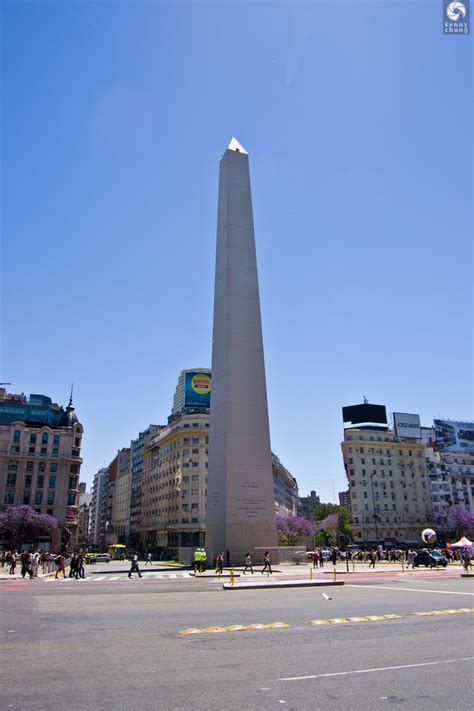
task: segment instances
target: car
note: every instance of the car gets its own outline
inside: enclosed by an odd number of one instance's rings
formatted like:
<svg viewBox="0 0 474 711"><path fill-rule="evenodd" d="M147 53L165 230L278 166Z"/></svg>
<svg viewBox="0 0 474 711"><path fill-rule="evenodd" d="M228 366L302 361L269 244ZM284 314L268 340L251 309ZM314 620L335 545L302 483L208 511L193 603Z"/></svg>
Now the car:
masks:
<svg viewBox="0 0 474 711"><path fill-rule="evenodd" d="M108 563L112 560L110 554L106 553L88 553L85 557L85 562L91 564L96 563L100 563L104 562Z"/></svg>
<svg viewBox="0 0 474 711"><path fill-rule="evenodd" d="M420 550L416 552L416 556L414 560L414 566L418 567L423 564L426 567L433 567L438 566L447 567L447 559L438 552L436 551Z"/></svg>

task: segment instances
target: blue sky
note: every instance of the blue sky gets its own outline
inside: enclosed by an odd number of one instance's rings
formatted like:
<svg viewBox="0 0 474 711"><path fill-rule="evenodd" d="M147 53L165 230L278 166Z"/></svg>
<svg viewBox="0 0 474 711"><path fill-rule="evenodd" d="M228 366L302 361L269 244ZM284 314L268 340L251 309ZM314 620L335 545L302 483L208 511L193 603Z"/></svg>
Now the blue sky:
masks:
<svg viewBox="0 0 474 711"><path fill-rule="evenodd" d="M12 382L11 392L42 392L65 404L73 380L76 409L85 428L83 478L87 481L149 423L165 423L181 368L210 365L218 167L220 156L234 134L250 154L272 447L298 480L301 495L315 488L325 501L346 487L340 447L342 433L341 406L368 399L393 411L420 413L424 425L437 416L472 419L472 37L442 35L442 0L399 0L286 2L30 1L2 0L3 286L1 380Z"/></svg>

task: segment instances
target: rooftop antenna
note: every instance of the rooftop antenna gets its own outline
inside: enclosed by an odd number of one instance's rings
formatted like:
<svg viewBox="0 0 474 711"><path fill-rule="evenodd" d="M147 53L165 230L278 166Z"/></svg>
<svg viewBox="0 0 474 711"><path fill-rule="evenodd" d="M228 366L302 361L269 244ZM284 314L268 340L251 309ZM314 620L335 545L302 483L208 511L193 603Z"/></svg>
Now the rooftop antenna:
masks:
<svg viewBox="0 0 474 711"><path fill-rule="evenodd" d="M72 406L73 400L73 383L72 381L71 388L69 404L68 407Z"/></svg>

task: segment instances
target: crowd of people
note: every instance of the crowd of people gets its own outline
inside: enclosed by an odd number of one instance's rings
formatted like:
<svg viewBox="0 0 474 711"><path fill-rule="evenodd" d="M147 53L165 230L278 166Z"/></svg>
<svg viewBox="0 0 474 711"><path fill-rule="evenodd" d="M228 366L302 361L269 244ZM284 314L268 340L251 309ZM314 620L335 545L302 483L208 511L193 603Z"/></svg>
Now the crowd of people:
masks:
<svg viewBox="0 0 474 711"><path fill-rule="evenodd" d="M55 553L48 551L30 550L19 552L15 550L1 552L0 561L2 570L7 570L8 574L16 575L18 571L23 578L29 577L31 579L38 577L39 573L46 574L56 572L55 577L57 579L61 573L63 577L66 577L66 556L62 553ZM85 557L83 553L73 553L72 556L68 556L69 564L69 577L77 579L81 578L85 578Z"/></svg>

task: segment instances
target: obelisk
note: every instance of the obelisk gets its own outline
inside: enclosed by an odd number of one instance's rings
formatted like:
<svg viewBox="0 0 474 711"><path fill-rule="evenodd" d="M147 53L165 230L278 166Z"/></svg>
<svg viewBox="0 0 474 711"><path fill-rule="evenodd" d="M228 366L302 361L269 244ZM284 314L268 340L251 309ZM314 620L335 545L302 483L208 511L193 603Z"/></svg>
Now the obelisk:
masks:
<svg viewBox="0 0 474 711"><path fill-rule="evenodd" d="M243 561L245 553L254 551L255 547L272 547L277 545L275 506L259 293L248 154L234 137L220 161L213 331L212 370L206 524L206 547L209 558L229 549L233 561Z"/></svg>

